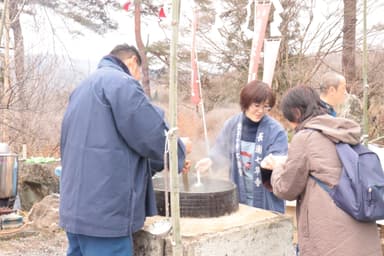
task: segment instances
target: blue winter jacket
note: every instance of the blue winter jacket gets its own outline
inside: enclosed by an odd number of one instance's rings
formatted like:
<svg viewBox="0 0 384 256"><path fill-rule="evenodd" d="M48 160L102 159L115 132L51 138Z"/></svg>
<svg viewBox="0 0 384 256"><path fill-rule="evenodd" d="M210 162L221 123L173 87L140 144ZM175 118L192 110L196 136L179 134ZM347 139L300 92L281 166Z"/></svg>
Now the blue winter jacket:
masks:
<svg viewBox="0 0 384 256"><path fill-rule="evenodd" d="M97 70L81 83L70 96L69 103L62 122L61 139L61 151L62 169L60 185L60 225L68 232L100 237L113 237L128 236L142 227L146 216L157 215L154 192L152 185L152 172L161 170L163 166L163 161L167 127L162 111L150 103L138 81L131 77L128 70L122 62L111 56L106 56L100 62ZM179 172L184 164L185 148L179 139L178 156Z"/></svg>
<svg viewBox="0 0 384 256"><path fill-rule="evenodd" d="M236 154L240 154L240 149L236 148L236 142L237 126L243 119L243 113L234 116L225 122L224 126L216 140L216 141L210 152L209 156L213 161L213 169L218 169L229 168L232 181L237 185L240 203L246 204L246 196L244 178L238 168ZM254 159L256 166L259 167L262 159L269 154L286 155L288 150L288 142L287 135L283 127L278 122L266 114L260 121L257 132L256 141L254 142L262 148L260 156ZM253 205L250 206L285 213L285 202L277 197L270 191L262 185L258 186L254 183L253 188Z"/></svg>

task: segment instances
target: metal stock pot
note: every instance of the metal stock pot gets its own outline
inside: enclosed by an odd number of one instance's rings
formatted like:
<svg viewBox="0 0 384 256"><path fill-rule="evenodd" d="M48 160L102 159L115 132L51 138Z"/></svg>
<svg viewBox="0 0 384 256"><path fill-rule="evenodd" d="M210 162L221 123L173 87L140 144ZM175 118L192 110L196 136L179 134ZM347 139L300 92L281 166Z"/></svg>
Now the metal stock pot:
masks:
<svg viewBox="0 0 384 256"><path fill-rule="evenodd" d="M182 180L182 176L180 174L179 187L180 209L180 217L194 217L199 218L216 217L232 213L238 210L239 205L236 185L231 181L201 177L201 185L196 185L197 181L196 177L189 177L188 181ZM153 179L153 183L156 196L157 206L160 215L165 216L165 195L164 176L155 176ZM168 193L168 198L170 198L169 191Z"/></svg>
<svg viewBox="0 0 384 256"><path fill-rule="evenodd" d="M16 197L17 192L18 172L18 157L16 154L8 153L0 153L0 199L6 199L14 197Z"/></svg>

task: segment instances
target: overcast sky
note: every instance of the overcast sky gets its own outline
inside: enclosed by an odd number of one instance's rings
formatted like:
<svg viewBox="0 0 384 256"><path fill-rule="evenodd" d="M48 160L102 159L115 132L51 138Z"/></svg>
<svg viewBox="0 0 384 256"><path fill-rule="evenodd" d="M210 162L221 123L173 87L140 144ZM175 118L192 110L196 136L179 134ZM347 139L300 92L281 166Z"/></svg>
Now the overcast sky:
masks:
<svg viewBox="0 0 384 256"><path fill-rule="evenodd" d="M64 19L48 9L41 8L37 13L42 15L29 16L25 14L21 15L21 19L25 41L27 53L52 52L68 55L75 59L82 59L96 61L106 54L117 44L124 42L135 45L134 34L133 5L129 12L121 10L113 14L114 18L119 22L119 29L101 36L73 22ZM321 1L315 1L315 19L318 23L324 21L324 16L328 13L343 7L342 1L326 0ZM142 24L142 38L145 43L147 38L151 41L165 37L158 22L158 19L155 18L149 21L149 24ZM368 22L370 26L382 21L381 17L384 12L384 1L374 1L375 6L369 10ZM191 10L190 1L181 1L181 7L184 12ZM357 28L357 32L362 31L361 15L358 19L360 23ZM169 20L162 20L163 26L169 26ZM375 42L383 44L382 36ZM360 0L358 4L359 9L362 5L362 1ZM185 15L180 16L182 22ZM172 15L168 12L168 19ZM143 23L146 20L142 19Z"/></svg>

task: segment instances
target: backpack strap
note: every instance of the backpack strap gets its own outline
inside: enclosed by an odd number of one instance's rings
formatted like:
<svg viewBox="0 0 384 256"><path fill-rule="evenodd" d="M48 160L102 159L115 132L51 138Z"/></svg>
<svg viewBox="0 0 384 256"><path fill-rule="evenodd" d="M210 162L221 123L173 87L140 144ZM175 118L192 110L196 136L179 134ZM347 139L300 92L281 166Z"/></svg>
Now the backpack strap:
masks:
<svg viewBox="0 0 384 256"><path fill-rule="evenodd" d="M330 193L331 193L331 188L325 183L316 177L311 174L309 174L309 177L315 180L318 185L323 189L332 197ZM311 130L316 131L320 133L322 133L321 130L313 128L304 127L303 129L307 130ZM335 143L335 147L337 144L338 143Z"/></svg>
<svg viewBox="0 0 384 256"><path fill-rule="evenodd" d="M311 174L310 173L309 177L315 180L317 184L321 187L329 194L331 190L330 190L329 186L319 179Z"/></svg>

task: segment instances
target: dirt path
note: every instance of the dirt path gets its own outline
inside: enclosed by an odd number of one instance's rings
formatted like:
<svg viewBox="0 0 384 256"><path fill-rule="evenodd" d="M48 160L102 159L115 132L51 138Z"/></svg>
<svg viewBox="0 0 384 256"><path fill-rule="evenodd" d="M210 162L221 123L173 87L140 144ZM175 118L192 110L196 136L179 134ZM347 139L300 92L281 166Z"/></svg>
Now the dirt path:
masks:
<svg viewBox="0 0 384 256"><path fill-rule="evenodd" d="M66 256L67 243L66 236L63 230L55 233L43 233L39 232L21 233L17 235L5 237L0 237L0 256Z"/></svg>

